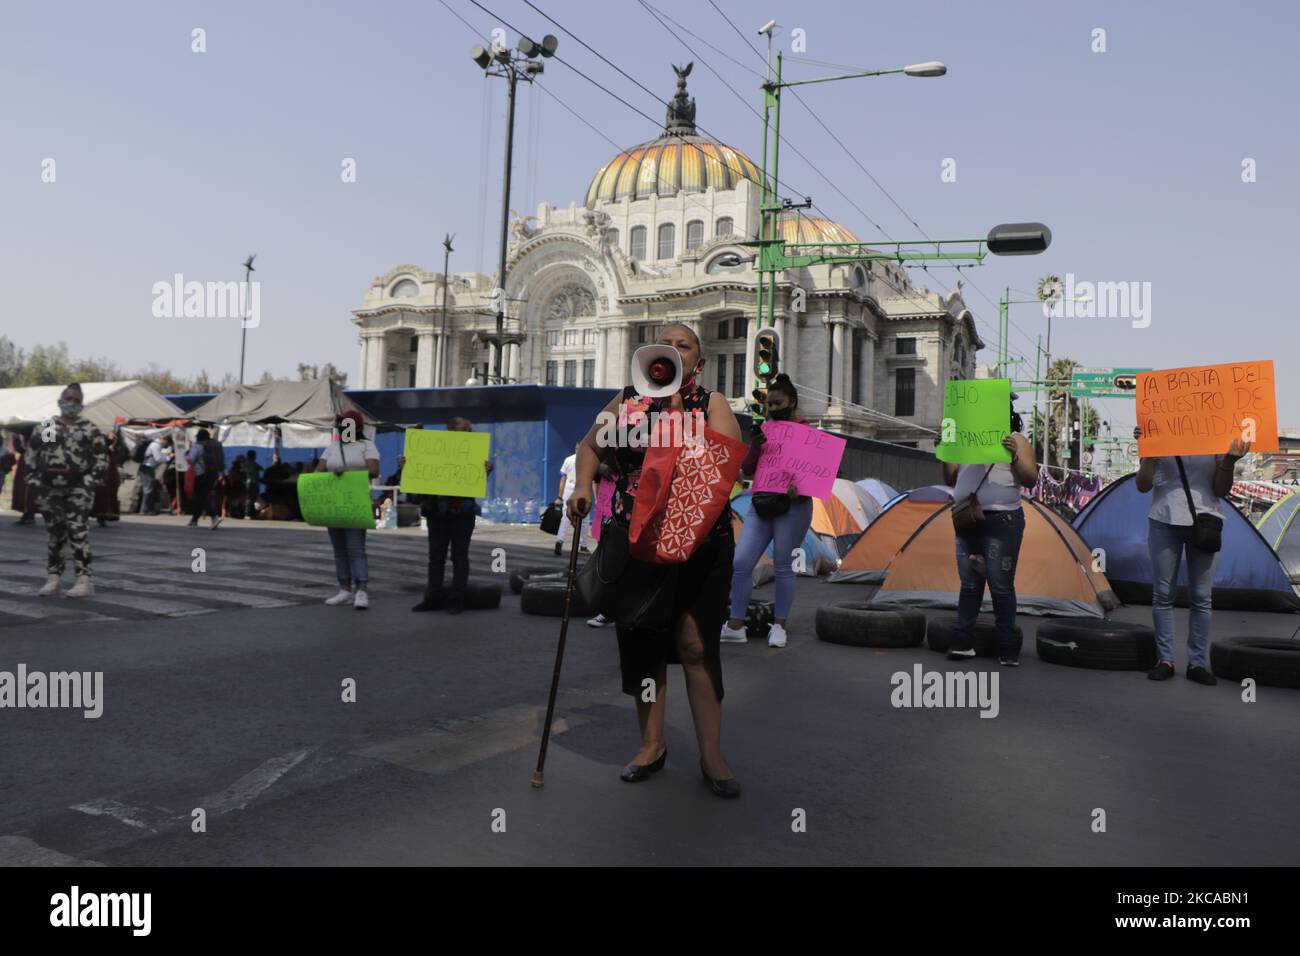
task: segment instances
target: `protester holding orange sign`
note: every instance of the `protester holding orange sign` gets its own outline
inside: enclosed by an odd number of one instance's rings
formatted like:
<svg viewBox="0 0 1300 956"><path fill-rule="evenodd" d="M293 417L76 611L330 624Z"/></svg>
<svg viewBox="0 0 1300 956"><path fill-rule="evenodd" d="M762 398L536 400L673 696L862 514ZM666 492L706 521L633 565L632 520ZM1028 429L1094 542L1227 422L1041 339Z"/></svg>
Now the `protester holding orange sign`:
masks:
<svg viewBox="0 0 1300 956"><path fill-rule="evenodd" d="M1154 492L1148 523L1148 547L1152 570L1152 612L1159 660L1147 676L1160 682L1175 675L1173 606L1180 563L1186 555L1189 616L1187 679L1210 686L1218 682L1207 666L1207 652L1212 615L1212 592L1217 553L1221 548L1223 517L1219 502L1230 493L1236 462L1250 451L1250 446L1233 437L1226 454L1142 458L1135 482L1140 493Z"/></svg>
<svg viewBox="0 0 1300 956"><path fill-rule="evenodd" d="M1219 455L1233 438L1251 445L1257 451L1278 451L1277 420L1273 364L1271 360L1161 370L1139 373L1136 397L1139 451L1142 458L1176 455Z"/></svg>

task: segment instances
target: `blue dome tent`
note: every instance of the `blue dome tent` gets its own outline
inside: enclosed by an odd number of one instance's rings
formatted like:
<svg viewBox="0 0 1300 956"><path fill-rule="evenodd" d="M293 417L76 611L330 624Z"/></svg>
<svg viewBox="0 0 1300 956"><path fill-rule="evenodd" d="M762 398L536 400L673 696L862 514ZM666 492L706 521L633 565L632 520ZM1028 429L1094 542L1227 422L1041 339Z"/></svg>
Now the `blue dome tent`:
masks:
<svg viewBox="0 0 1300 956"><path fill-rule="evenodd" d="M1104 549L1105 573L1116 595L1127 604L1151 604L1152 575L1147 542L1148 513L1151 502L1150 495L1138 492L1134 475L1128 475L1106 486L1071 523L1091 549ZM1276 553L1252 523L1228 501L1223 504L1224 528L1222 549L1217 559L1213 592L1213 606L1218 609L1283 611L1300 610L1300 602ZM1181 564L1175 604L1186 607L1186 563Z"/></svg>
<svg viewBox="0 0 1300 956"><path fill-rule="evenodd" d="M1263 516L1257 526L1260 533L1277 554L1292 584L1300 584L1300 521L1296 520L1300 512L1300 492L1295 492L1273 505Z"/></svg>

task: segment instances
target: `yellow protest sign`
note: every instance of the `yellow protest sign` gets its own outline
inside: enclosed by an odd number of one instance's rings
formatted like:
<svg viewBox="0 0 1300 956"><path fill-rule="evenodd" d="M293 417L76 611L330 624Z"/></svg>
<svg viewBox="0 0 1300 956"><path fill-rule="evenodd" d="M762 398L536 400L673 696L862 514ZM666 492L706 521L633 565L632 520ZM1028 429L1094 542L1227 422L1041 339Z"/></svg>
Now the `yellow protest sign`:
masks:
<svg viewBox="0 0 1300 956"><path fill-rule="evenodd" d="M404 454L406 461L401 478L400 491L410 493L475 498L486 496L487 475L484 465L490 454L490 436L486 433L442 430L408 429L405 434Z"/></svg>

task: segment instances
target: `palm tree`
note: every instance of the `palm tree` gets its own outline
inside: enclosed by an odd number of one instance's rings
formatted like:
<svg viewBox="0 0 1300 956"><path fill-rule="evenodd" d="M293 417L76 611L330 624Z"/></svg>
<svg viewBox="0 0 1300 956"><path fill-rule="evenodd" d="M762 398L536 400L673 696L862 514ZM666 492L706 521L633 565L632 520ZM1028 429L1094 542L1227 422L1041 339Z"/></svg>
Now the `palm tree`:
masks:
<svg viewBox="0 0 1300 956"><path fill-rule="evenodd" d="M1068 442L1062 447L1060 441L1061 433L1066 424L1068 385L1074 369L1080 364L1069 358L1062 358L1053 362L1047 373L1047 379L1059 383L1063 387L1051 387L1048 392L1049 412L1046 425L1050 461L1055 465L1078 468L1080 459L1081 446L1080 435L1095 433L1097 421L1095 409L1087 408L1087 421L1082 420L1080 401L1076 398L1068 398L1070 433ZM1041 414L1035 414L1032 430L1034 447L1042 453L1044 423Z"/></svg>

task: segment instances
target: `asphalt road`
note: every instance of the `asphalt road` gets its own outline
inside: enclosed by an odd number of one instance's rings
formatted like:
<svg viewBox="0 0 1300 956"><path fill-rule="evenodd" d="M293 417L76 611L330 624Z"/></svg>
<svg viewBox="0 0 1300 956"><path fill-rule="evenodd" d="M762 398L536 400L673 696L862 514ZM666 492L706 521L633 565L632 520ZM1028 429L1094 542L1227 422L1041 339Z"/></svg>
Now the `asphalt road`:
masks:
<svg viewBox="0 0 1300 956"><path fill-rule="evenodd" d="M926 649L874 651L817 642L812 621L818 603L862 599L863 588L801 578L788 648L725 645L724 749L745 791L738 802L715 799L701 781L680 671L670 671L667 770L639 786L621 783L617 771L637 750L634 710L619 690L613 630L572 627L544 790L529 787L558 633L558 619L524 616L508 587L499 611L411 614L423 583L425 544L418 530L370 534L373 606L368 612L322 606L333 580L328 540L316 529L235 522L190 531L180 519L130 519L94 533L99 601L40 600L45 534L0 514L0 671L103 671L103 714L94 720L72 710L0 709L0 864L96 861L108 865L353 864L801 864L1294 865L1300 862L1299 692L1261 687L1257 703L1244 703L1238 686L1201 687L1181 678L1186 616L1179 611L1180 677L1158 685L1139 673L1077 670L1041 663L1032 652L1035 618L1025 617L1026 649L1019 671L982 660L954 665ZM928 670L993 669L1001 679L998 717L983 720L974 709L894 709L890 676L919 662ZM560 565L536 530L480 528L473 545L474 579L506 581L489 570L492 548L503 548L507 566ZM1216 615L1215 634L1290 634L1300 617L1226 612ZM1118 611L1120 618L1148 621L1148 607ZM206 572L193 572L194 548L205 548ZM206 814L206 833L192 829L195 808ZM1093 832L1097 808L1105 810L1106 832ZM356 682L355 703L342 700L348 679Z"/></svg>

